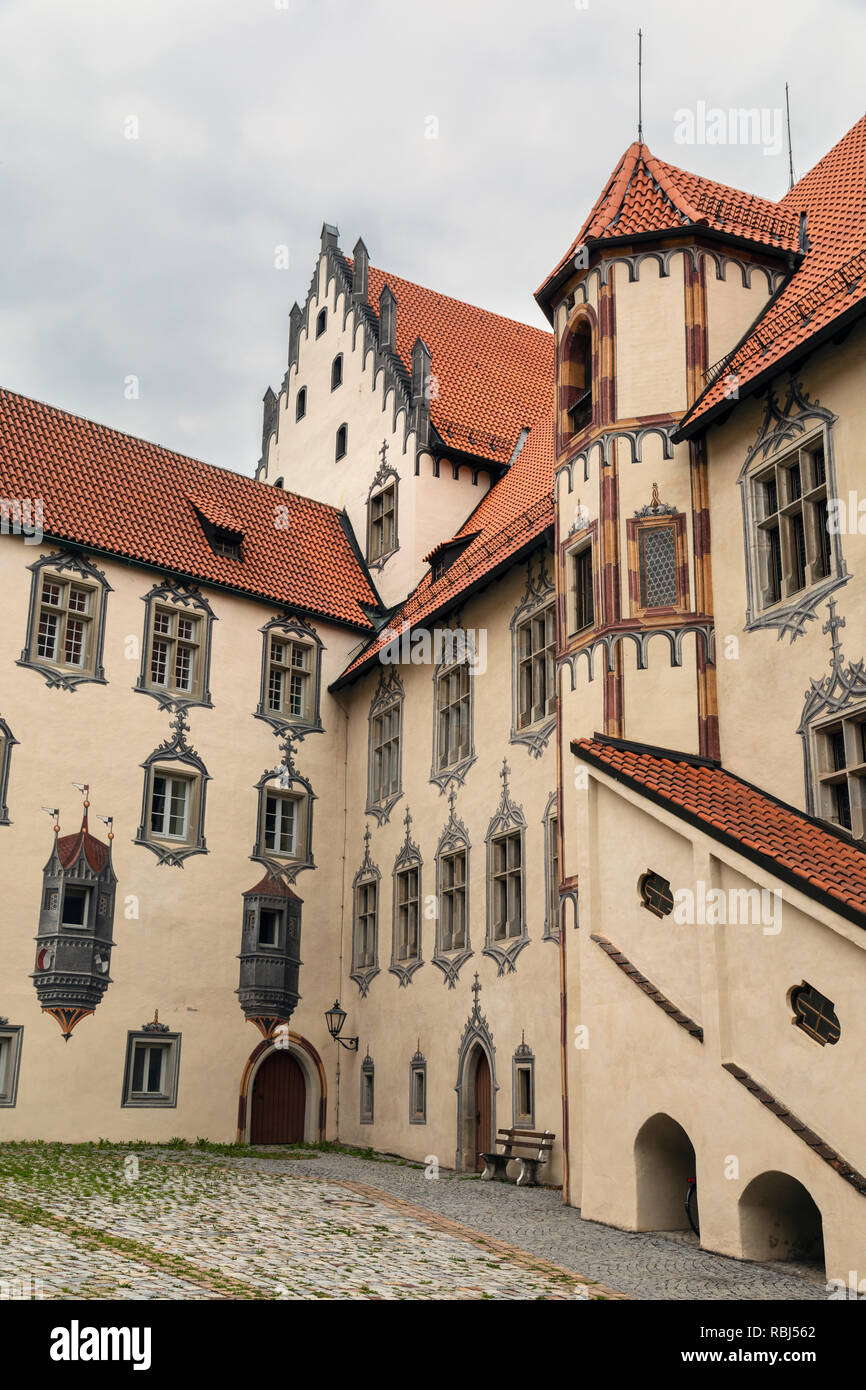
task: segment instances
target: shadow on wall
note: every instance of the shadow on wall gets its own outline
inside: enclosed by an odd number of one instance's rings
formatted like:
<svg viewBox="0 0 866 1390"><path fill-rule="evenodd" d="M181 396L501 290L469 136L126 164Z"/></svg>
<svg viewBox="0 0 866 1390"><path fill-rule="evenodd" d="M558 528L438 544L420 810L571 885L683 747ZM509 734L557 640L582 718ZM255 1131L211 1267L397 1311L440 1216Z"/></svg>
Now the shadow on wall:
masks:
<svg viewBox="0 0 866 1390"><path fill-rule="evenodd" d="M782 1172L771 1171L754 1178L741 1194L739 1205L742 1257L759 1261L792 1260L824 1265L823 1229L821 1213L808 1191L799 1181Z"/></svg>
<svg viewBox="0 0 866 1390"><path fill-rule="evenodd" d="M696 1160L694 1148L685 1130L668 1115L660 1113L647 1120L639 1131L635 1141L636 1209L636 1230L641 1231L662 1231L685 1230L691 1228L685 1206L690 1184L696 1180ZM691 1212L695 1225L699 1226L697 1203L692 1199Z"/></svg>

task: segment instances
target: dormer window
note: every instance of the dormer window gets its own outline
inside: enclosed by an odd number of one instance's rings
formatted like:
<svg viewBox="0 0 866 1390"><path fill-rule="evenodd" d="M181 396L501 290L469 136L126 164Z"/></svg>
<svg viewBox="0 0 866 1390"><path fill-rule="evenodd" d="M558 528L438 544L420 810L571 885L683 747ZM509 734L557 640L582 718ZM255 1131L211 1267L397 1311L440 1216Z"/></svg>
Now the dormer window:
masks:
<svg viewBox="0 0 866 1390"><path fill-rule="evenodd" d="M211 546L215 554L235 560L241 561L241 538L240 533L230 531L224 528L214 527L211 540Z"/></svg>
<svg viewBox="0 0 866 1390"><path fill-rule="evenodd" d="M324 308L319 311L316 320L316 324L315 335L317 339L323 335L326 329L327 321L327 310Z"/></svg>
<svg viewBox="0 0 866 1390"><path fill-rule="evenodd" d="M341 352L334 359L332 363L331 374L331 391L335 390L342 384L343 378L343 356Z"/></svg>
<svg viewBox="0 0 866 1390"><path fill-rule="evenodd" d="M346 455L347 451L347 424L342 424L338 429L336 433L336 439L335 460L338 461Z"/></svg>
<svg viewBox="0 0 866 1390"><path fill-rule="evenodd" d="M301 420L306 415L307 405L307 396L306 387L301 387L297 394L296 401L296 421Z"/></svg>

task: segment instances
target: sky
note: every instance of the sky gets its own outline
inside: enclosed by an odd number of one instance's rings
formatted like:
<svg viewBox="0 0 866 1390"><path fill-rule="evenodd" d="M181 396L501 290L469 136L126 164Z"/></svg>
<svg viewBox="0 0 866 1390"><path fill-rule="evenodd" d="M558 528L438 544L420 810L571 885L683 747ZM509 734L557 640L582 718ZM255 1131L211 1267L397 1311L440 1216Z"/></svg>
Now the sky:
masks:
<svg viewBox="0 0 866 1390"><path fill-rule="evenodd" d="M785 82L790 84L794 169L801 177L863 113L866 4L854 0L726 0L723 5L675 0L131 0L0 0L0 385L225 467L252 473L261 448L261 396L285 371L289 308L306 297L324 220L337 225L347 254L362 235L374 265L497 312L544 327L532 293L567 248L637 128L637 29L643 29L643 132L651 151L672 163L772 199L788 187L788 157L783 132ZM753 138L720 141L717 112L746 108L764 114Z"/></svg>

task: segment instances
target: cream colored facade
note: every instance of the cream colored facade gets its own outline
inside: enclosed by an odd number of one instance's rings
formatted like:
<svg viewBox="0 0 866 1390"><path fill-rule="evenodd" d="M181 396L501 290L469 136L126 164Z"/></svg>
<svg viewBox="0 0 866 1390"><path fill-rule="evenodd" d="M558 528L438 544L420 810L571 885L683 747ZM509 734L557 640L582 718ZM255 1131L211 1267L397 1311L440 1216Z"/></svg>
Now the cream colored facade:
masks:
<svg viewBox="0 0 866 1390"><path fill-rule="evenodd" d="M822 441L834 496L856 491L866 333L859 327L774 384L775 415L762 396L733 398L729 417L697 439L680 434L680 421L700 393L703 368L733 347L783 280L784 257L687 237L595 251L590 267L562 279L550 307L557 348L555 528L427 625L484 633L485 662L471 678L471 750L457 773L437 775L437 661L380 662L341 680L365 639L333 622L312 622L322 646L321 728L296 744L295 766L312 787L312 867L293 883L303 901L300 990L289 1046L305 1076L305 1133L473 1171L477 1156L475 1076L482 1056L492 1075L492 1130L518 1123L557 1135L546 1176L586 1218L642 1231L684 1228L686 1181L696 1178L702 1246L755 1260L807 1255L818 1207L827 1277L847 1279L866 1257L866 1196L849 1177L866 1169L857 1003L866 985L863 928L819 897L582 757L573 740L601 737L669 750L725 769L817 819L824 725L866 709L866 680L848 666L866 657L866 634L856 597L861 532L839 536L828 575L770 614L760 595L760 543L748 506L755 469ZM0 635L0 713L14 736L7 799L11 824L0 827L10 886L2 951L0 1013L24 1029L16 1106L0 1109L0 1133L9 1138L248 1138L255 1076L276 1048L246 1023L235 996L244 892L256 881L257 783L280 759L269 725L256 718L264 624L281 609L201 584L213 608L212 707L189 710L189 739L207 768L206 852L171 868L133 840L141 817L142 764L167 735L167 713L135 691L148 571L93 555L109 582L103 684L58 691L19 663L30 592L29 564L49 550L2 538L6 622ZM306 306L293 312L288 368L279 393L266 398L260 480L344 508L361 553L366 554L370 496L396 480L398 547L370 570L386 611L404 599L427 571L426 554L461 529L499 470L434 464L427 378L395 374L371 337L369 319L335 268L336 241L327 227ZM94 810L114 815L117 901L110 989L65 1046L29 980L50 826L40 807L60 803L64 834L78 827L73 781L90 783ZM514 623L557 604L558 712L531 740L516 736ZM126 1041L154 1012L182 1037L177 1106L131 1111L120 1104ZM732 903L756 889L779 916L738 922L648 914L638 885L648 871L695 901L717 889ZM522 934L504 943L491 938L489 838L505 823L521 835ZM468 851L468 946L446 958L436 948L442 894L436 856L450 827ZM399 691L400 789L385 810L370 804L371 721L381 695ZM637 561L641 525L661 521L675 528L676 602L657 612L644 599ZM560 392L581 323L591 339L594 422L582 432L569 430ZM420 961L394 960L396 867L407 848L419 874ZM807 981L833 1002L842 1034L824 1048L795 1026L790 992ZM375 958L358 965L358 883L379 884ZM843 666L849 680L838 706L804 707L804 690ZM582 627L576 615L575 556L591 552L592 621ZM336 996L359 1050L346 1052L328 1037L324 1014ZM532 1064L532 1121L517 1112L516 1068ZM426 1075L424 1113L412 1113L412 1068ZM342 354L341 382L332 390L333 360ZM550 907L555 859L559 906Z"/></svg>

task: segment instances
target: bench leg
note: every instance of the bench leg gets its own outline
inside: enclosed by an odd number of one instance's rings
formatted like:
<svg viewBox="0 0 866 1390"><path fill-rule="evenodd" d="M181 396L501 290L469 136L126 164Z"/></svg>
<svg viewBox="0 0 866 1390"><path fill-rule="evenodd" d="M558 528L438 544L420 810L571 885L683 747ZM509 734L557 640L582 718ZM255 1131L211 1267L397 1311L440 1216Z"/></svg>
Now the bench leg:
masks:
<svg viewBox="0 0 866 1390"><path fill-rule="evenodd" d="M481 1154L486 1166L481 1175L482 1180L508 1181L506 1171L510 1159L508 1155L498 1154Z"/></svg>
<svg viewBox="0 0 866 1390"><path fill-rule="evenodd" d="M538 1186L538 1169L545 1161L544 1159L522 1158L520 1160L521 1168L516 1185L521 1186Z"/></svg>

